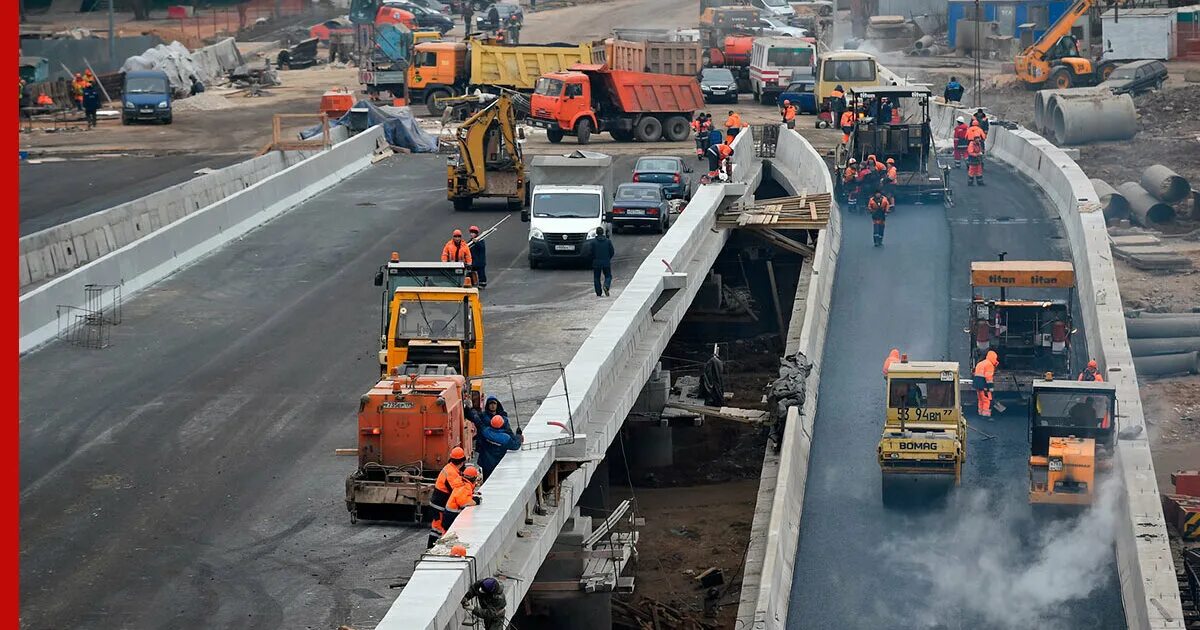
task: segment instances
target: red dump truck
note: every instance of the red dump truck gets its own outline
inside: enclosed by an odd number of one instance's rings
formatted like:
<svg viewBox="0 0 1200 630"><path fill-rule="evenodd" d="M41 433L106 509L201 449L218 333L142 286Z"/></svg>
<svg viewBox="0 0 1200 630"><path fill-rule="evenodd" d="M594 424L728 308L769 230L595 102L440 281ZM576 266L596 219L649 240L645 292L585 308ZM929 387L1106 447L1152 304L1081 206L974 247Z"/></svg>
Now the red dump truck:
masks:
<svg viewBox="0 0 1200 630"><path fill-rule="evenodd" d="M696 78L634 71L612 70L602 64L576 64L567 71L544 74L537 82L531 104L531 124L546 129L549 141L557 143L566 135L576 135L579 144L587 144L592 133L608 131L616 141L625 142L636 140L650 142L659 140L684 141L690 137L690 122L694 112L703 106L703 97Z"/></svg>

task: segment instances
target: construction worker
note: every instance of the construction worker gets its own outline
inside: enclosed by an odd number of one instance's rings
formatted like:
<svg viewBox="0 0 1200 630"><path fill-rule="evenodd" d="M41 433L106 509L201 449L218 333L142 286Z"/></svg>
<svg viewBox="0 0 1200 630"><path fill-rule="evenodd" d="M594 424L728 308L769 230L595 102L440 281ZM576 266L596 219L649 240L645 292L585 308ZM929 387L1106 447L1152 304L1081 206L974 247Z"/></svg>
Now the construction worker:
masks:
<svg viewBox="0 0 1200 630"><path fill-rule="evenodd" d="M984 185L983 176L983 152L981 140L977 139L973 139L969 141L967 149L968 177L968 185L972 186L977 184L981 186Z"/></svg>
<svg viewBox="0 0 1200 630"><path fill-rule="evenodd" d="M473 15L474 13L474 4L473 0L469 0L462 3L462 7L461 11L464 22L464 33L468 34L474 31L475 27Z"/></svg>
<svg viewBox="0 0 1200 630"><path fill-rule="evenodd" d="M100 106L100 96L98 88L94 83L89 82L84 85L82 96L83 96L82 103L85 113L88 129L94 128L97 124L97 112Z"/></svg>
<svg viewBox="0 0 1200 630"><path fill-rule="evenodd" d="M987 135L985 130L981 126L980 121L976 118L972 118L966 133L967 141L979 140L981 149L984 147L984 143Z"/></svg>
<svg viewBox="0 0 1200 630"><path fill-rule="evenodd" d="M473 614L476 619L483 622L483 630L504 630L507 621L506 610L506 600L500 581L493 577L487 577L475 582L461 601L461 605ZM472 599L476 602L472 608L471 604Z"/></svg>
<svg viewBox="0 0 1200 630"><path fill-rule="evenodd" d="M487 288L486 263L487 265L486 244L480 237L480 228L474 225L469 227L470 240L467 243L472 261L471 265L473 272L475 285L482 289Z"/></svg>
<svg viewBox="0 0 1200 630"><path fill-rule="evenodd" d="M782 120L788 129L795 129L795 119L797 112L796 108L790 101L785 99L781 111Z"/></svg>
<svg viewBox="0 0 1200 630"><path fill-rule="evenodd" d="M854 131L855 121L854 111L848 109L843 111L840 117L839 125L843 133L842 144L847 144L850 138L850 134Z"/></svg>
<svg viewBox="0 0 1200 630"><path fill-rule="evenodd" d="M691 127L695 135L696 155L698 160L704 159L704 154L708 147L710 138L706 115L704 112L700 112L697 116L691 123Z"/></svg>
<svg viewBox="0 0 1200 630"><path fill-rule="evenodd" d="M82 75L78 73L75 73L71 84L71 89L72 99L78 110L83 110L83 104L82 106L84 81Z"/></svg>
<svg viewBox="0 0 1200 630"><path fill-rule="evenodd" d="M1078 376L1078 381L1086 381L1103 382L1104 380L1098 368L1098 364L1096 360L1093 359L1088 362L1087 366Z"/></svg>
<svg viewBox="0 0 1200 630"><path fill-rule="evenodd" d="M944 89L944 98L947 103L960 102L965 91L965 88L960 84L955 76L952 76Z"/></svg>
<svg viewBox="0 0 1200 630"><path fill-rule="evenodd" d="M519 429L515 434L504 431L505 421L503 417L496 415L491 418L489 425L485 427L482 434L483 438L478 460L479 465L482 469L485 478L489 478L503 458L507 451L519 450L523 441L523 437Z"/></svg>
<svg viewBox="0 0 1200 630"><path fill-rule="evenodd" d="M49 95L44 92L40 92L36 99L36 105L43 107L52 107L54 103L53 99Z"/></svg>
<svg viewBox="0 0 1200 630"><path fill-rule="evenodd" d="M728 144L724 142L720 142L710 146L706 152L706 156L708 160L709 172L709 178L713 181L719 180L723 162L733 155L733 148Z"/></svg>
<svg viewBox="0 0 1200 630"><path fill-rule="evenodd" d="M469 465L462 468L459 478L460 483L449 492L442 508L435 516L430 525L430 531L427 543L427 549L432 548L436 543L447 531L462 510L471 505L475 505L474 495L476 486L479 480L479 471L477 467Z"/></svg>
<svg viewBox="0 0 1200 630"><path fill-rule="evenodd" d="M890 351L883 364L882 373L886 381L889 370L892 364L898 362L900 359L900 351L896 348L892 348Z"/></svg>
<svg viewBox="0 0 1200 630"><path fill-rule="evenodd" d="M848 203L853 204L857 203L857 176L858 172L857 161L854 157L850 157L843 172L842 179L843 189Z"/></svg>
<svg viewBox="0 0 1200 630"><path fill-rule="evenodd" d="M441 262L461 262L468 266L472 265L473 261L469 245L463 242L461 230L455 229L452 234L452 238L444 245L441 256Z"/></svg>
<svg viewBox="0 0 1200 630"><path fill-rule="evenodd" d="M615 248L611 240L607 235L603 227L597 227L592 247L592 261L594 288L597 297L609 297L612 281L612 261L615 256ZM603 275L603 284L600 282Z"/></svg>
<svg viewBox="0 0 1200 630"><path fill-rule="evenodd" d="M953 146L954 168L960 168L963 160L967 157L966 152L969 141L967 137L967 132L969 128L963 116L956 117L956 125L953 131Z"/></svg>
<svg viewBox="0 0 1200 630"><path fill-rule="evenodd" d="M987 115L982 108L977 108L977 109L973 116L974 120L978 123L978 125L983 132L983 139L981 143L986 151L986 139L987 135L990 131L990 121Z"/></svg>
<svg viewBox="0 0 1200 630"><path fill-rule="evenodd" d="M991 417L991 406L993 398L994 382L994 375L999 363L997 352L989 350L984 358L976 364L973 374L973 386L976 391L977 396L978 414L982 417Z"/></svg>
<svg viewBox="0 0 1200 630"><path fill-rule="evenodd" d="M732 142L732 138L736 136L744 125L739 114L738 114L733 110L729 110L727 118L725 122L726 134L729 142Z"/></svg>
<svg viewBox="0 0 1200 630"><path fill-rule="evenodd" d="M466 453L462 447L454 447L449 454L449 461L443 468L436 479L429 503L430 508L434 511L434 520L439 520L444 511L448 500L454 490L463 485L462 472L466 464ZM430 535L435 542L436 540L435 532L431 530Z"/></svg>
<svg viewBox="0 0 1200 630"><path fill-rule="evenodd" d="M874 246L880 248L883 244L883 240L885 227L886 217L890 212L890 205L886 197L877 189L868 201L868 210L872 219Z"/></svg>
<svg viewBox="0 0 1200 630"><path fill-rule="evenodd" d="M882 187L888 198L890 206L894 208L896 204L894 193L898 178L898 172L896 167L894 158L890 157L886 161L886 166L882 181Z"/></svg>
<svg viewBox="0 0 1200 630"><path fill-rule="evenodd" d="M507 43L511 45L515 45L519 44L519 33L521 28L521 24L517 14L512 12L507 19L506 30L507 28Z"/></svg>
<svg viewBox="0 0 1200 630"><path fill-rule="evenodd" d="M489 426L491 418L498 416L502 418L504 423L502 429L511 435L515 435L509 423L509 417L501 402L494 396L488 395L482 409L471 408L469 402L465 402L467 409L466 418L473 423L475 430L474 450L478 453L483 450L483 431Z"/></svg>
<svg viewBox="0 0 1200 630"><path fill-rule="evenodd" d="M886 124L891 122L892 118L892 110L893 106L887 97L881 97L879 102L877 123Z"/></svg>

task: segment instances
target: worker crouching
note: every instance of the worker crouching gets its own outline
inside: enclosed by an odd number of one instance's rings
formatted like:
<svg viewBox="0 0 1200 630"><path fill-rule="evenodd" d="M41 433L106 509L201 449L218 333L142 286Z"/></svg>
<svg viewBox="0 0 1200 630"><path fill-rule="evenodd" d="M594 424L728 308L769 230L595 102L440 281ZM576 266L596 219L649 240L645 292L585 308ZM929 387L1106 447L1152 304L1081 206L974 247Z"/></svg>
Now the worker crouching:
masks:
<svg viewBox="0 0 1200 630"><path fill-rule="evenodd" d="M998 366L998 354L994 351L988 351L987 356L976 364L973 374L973 386L977 395L978 414L982 417L992 417L991 409L993 397L995 371Z"/></svg>
<svg viewBox="0 0 1200 630"><path fill-rule="evenodd" d="M466 508L478 504L475 491L480 479L479 469L474 466L466 466L461 473L462 484L451 492L448 497L444 508L431 524L431 528L427 548L431 548L448 530L462 511Z"/></svg>

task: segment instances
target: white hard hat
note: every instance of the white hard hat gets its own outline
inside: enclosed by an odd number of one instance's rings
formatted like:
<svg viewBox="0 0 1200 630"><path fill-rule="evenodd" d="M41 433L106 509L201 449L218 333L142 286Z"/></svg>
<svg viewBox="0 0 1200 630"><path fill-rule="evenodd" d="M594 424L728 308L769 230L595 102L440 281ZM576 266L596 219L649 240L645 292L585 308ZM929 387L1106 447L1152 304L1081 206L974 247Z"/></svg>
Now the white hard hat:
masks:
<svg viewBox="0 0 1200 630"><path fill-rule="evenodd" d="M857 161L855 158L851 157L848 163L853 164L857 163Z"/></svg>
<svg viewBox="0 0 1200 630"><path fill-rule="evenodd" d="M961 116L960 116L956 118L956 122L962 123L965 122L964 118Z"/></svg>

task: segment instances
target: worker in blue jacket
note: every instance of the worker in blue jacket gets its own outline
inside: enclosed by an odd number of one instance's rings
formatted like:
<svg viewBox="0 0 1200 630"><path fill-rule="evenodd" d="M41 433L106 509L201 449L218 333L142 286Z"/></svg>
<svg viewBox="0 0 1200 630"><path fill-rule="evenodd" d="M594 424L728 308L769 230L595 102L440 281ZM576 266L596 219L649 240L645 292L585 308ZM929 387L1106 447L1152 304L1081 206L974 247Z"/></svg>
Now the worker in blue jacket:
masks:
<svg viewBox="0 0 1200 630"><path fill-rule="evenodd" d="M472 263L471 267L476 277L477 286L482 289L487 287L487 282L486 268L487 262L485 241L479 238L480 234L480 228L472 224L469 229L470 239L468 242L472 257Z"/></svg>
<svg viewBox="0 0 1200 630"><path fill-rule="evenodd" d="M483 432L488 426L492 417L499 415L503 420L503 430L511 435L515 435L509 422L509 417L498 397L488 395L482 409L467 408L466 413L467 419L472 422L475 428L475 443L474 448L475 452L481 452L483 447Z"/></svg>
<svg viewBox="0 0 1200 630"><path fill-rule="evenodd" d="M478 463L483 470L485 482L508 451L519 450L523 441L523 437L518 430L516 435L505 431L505 419L499 415L494 415L482 433L482 446L479 452Z"/></svg>

